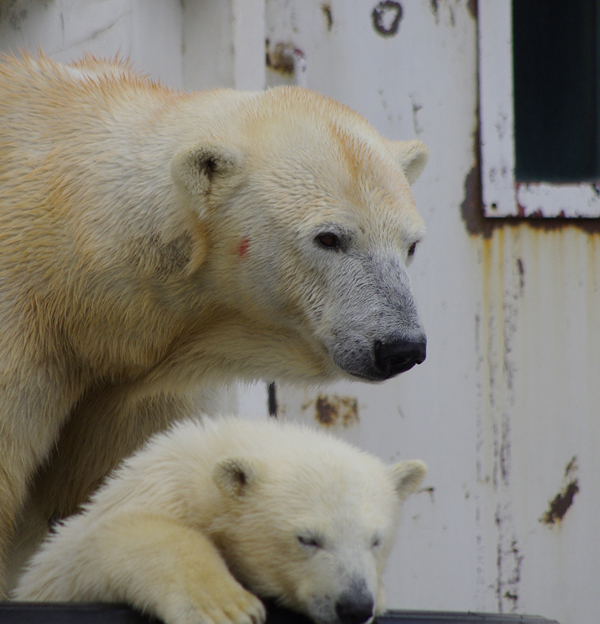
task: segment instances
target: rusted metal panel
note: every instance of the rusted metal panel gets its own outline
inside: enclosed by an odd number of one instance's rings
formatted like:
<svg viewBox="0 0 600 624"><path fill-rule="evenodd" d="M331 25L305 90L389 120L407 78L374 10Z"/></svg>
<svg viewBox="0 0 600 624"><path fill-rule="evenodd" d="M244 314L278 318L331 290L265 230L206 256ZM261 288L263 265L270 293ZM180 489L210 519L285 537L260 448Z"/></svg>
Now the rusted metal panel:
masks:
<svg viewBox="0 0 600 624"><path fill-rule="evenodd" d="M587 235L573 228L551 232L537 232L523 224L495 231L491 239L484 243L482 257L482 295L477 327L481 388L478 410L478 481L482 484L478 533L482 559L489 562L482 569L481 586L494 586L498 609L520 612L532 609L565 622L587 621L600 606L594 592L596 557L592 526L600 510L600 502L586 490L599 481L587 472L598 470L598 461L590 446L598 443L597 407L600 396L596 380L600 370L596 347L600 342L595 306L600 305L598 235Z"/></svg>

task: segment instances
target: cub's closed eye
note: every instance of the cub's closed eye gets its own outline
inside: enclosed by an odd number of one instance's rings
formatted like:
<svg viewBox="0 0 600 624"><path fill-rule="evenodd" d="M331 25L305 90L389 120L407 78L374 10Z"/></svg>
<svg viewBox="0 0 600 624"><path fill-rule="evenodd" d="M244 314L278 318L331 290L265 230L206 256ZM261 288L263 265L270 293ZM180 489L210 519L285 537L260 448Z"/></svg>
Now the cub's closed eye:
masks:
<svg viewBox="0 0 600 624"><path fill-rule="evenodd" d="M330 249L335 250L339 249L341 245L341 241L337 235L332 233L325 233L317 235L315 239L318 244L322 247L326 249Z"/></svg>
<svg viewBox="0 0 600 624"><path fill-rule="evenodd" d="M415 241L410 247L408 251L408 255L409 257L414 255L414 254L416 250L417 244Z"/></svg>
<svg viewBox="0 0 600 624"><path fill-rule="evenodd" d="M309 536L299 535L297 538L299 543L304 546L315 548L322 548L323 546L322 540L314 536Z"/></svg>
<svg viewBox="0 0 600 624"><path fill-rule="evenodd" d="M380 537L374 537L372 540L372 547L375 548L380 546L382 541Z"/></svg>

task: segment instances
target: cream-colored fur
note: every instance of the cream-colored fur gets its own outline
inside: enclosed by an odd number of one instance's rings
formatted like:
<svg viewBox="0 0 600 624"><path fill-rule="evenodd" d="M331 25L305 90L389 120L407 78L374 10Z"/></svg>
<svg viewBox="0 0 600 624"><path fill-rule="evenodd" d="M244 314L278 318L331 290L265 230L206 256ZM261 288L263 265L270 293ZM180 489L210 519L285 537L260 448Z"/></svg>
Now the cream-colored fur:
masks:
<svg viewBox="0 0 600 624"><path fill-rule="evenodd" d="M27 56L0 62L0 508L0 596L7 549L26 500L28 519L43 524L74 512L118 461L171 422L200 411L208 387L236 380L323 382L343 376L379 382L423 360L425 341L405 268L424 230L409 188L426 162L427 150L420 141L392 142L381 138L359 114L305 89L279 88L259 94L220 90L189 94L172 91L135 74L124 62L103 62L90 57L69 66ZM389 345L417 345L417 352L400 361Z"/></svg>
<svg viewBox="0 0 600 624"><path fill-rule="evenodd" d="M125 601L164 620L168 624L256 623L264 621L264 607L256 597L273 598L323 624L369 621L385 609L381 576L392 543L400 503L417 488L426 473L423 462L412 460L385 467L378 459L326 434L276 421L249 421L226 419L184 422L157 436L112 475L81 513L60 524L34 557L13 596L19 600L72 601Z"/></svg>

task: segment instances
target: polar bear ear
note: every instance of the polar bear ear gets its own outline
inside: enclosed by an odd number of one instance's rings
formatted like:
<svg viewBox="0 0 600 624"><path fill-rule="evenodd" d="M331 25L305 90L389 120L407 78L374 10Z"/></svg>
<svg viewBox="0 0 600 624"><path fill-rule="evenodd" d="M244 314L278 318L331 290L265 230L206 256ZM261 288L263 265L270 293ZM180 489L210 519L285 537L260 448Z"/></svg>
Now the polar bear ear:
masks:
<svg viewBox="0 0 600 624"><path fill-rule="evenodd" d="M390 477L394 485L400 501L404 501L407 497L415 491L425 477L427 470L426 464L419 460L411 460L394 464L387 469Z"/></svg>
<svg viewBox="0 0 600 624"><path fill-rule="evenodd" d="M403 170L410 185L415 182L422 172L429 158L429 151L425 144L418 140L410 140L408 141L388 141L388 146Z"/></svg>
<svg viewBox="0 0 600 624"><path fill-rule="evenodd" d="M197 145L197 146L179 151L171 160L171 174L174 181L186 189L192 196L204 195L208 194L212 185L219 177L223 177L241 169L243 161L243 155L236 147L228 145Z"/></svg>
<svg viewBox="0 0 600 624"><path fill-rule="evenodd" d="M251 461L245 458L227 458L219 461L213 469L213 478L219 489L227 495L234 498L238 498L244 495L252 488L256 481L257 477L257 466Z"/></svg>

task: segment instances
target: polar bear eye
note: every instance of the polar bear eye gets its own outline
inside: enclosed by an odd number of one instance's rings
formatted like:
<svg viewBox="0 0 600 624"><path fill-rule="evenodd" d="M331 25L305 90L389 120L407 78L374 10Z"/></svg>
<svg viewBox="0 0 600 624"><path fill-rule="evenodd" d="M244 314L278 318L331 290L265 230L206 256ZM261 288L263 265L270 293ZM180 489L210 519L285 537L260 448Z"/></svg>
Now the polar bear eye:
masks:
<svg viewBox="0 0 600 624"><path fill-rule="evenodd" d="M323 541L319 538L313 535L298 535L297 538L299 543L304 546L308 547L317 548L323 548Z"/></svg>
<svg viewBox="0 0 600 624"><path fill-rule="evenodd" d="M417 242L414 242L410 247L407 255L410 257L414 255L416 250Z"/></svg>
<svg viewBox="0 0 600 624"><path fill-rule="evenodd" d="M338 250L341 246L341 242L339 237L335 234L330 232L327 232L317 235L315 241L322 247L326 249Z"/></svg>

